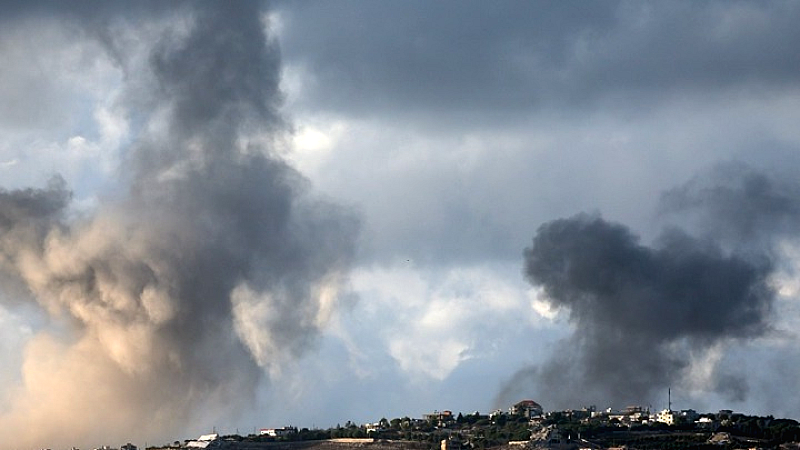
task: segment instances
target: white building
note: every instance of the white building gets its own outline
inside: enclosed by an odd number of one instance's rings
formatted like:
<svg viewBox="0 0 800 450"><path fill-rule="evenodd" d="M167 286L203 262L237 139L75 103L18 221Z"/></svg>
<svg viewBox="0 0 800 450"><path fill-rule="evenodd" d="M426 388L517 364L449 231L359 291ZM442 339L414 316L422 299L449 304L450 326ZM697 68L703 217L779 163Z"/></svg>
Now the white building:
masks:
<svg viewBox="0 0 800 450"><path fill-rule="evenodd" d="M276 437L280 437L295 433L297 430L293 427L285 427L281 428L276 428L260 429L260 435L265 436Z"/></svg>
<svg viewBox="0 0 800 450"><path fill-rule="evenodd" d="M187 442L186 447L204 449L208 447L218 439L218 434L213 433L211 434L202 435L196 440Z"/></svg>
<svg viewBox="0 0 800 450"><path fill-rule="evenodd" d="M657 413L656 420L658 422L664 423L671 426L675 424L676 413L668 409L665 409Z"/></svg>

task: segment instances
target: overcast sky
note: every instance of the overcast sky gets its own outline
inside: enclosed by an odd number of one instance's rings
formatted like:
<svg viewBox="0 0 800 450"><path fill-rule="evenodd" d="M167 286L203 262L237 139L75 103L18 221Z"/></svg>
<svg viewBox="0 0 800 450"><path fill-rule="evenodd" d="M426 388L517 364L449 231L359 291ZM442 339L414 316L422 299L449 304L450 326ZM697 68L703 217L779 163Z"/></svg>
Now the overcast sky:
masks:
<svg viewBox="0 0 800 450"><path fill-rule="evenodd" d="M465 2L283 1L270 4L174 4L88 3L74 9L47 2L26 7L8 6L0 21L0 280L0 428L36 423L49 431L25 433L14 445L29 448L161 443L218 429L225 434L286 425L323 427L444 410L489 412L528 397L551 409L642 405L661 410L671 387L673 408L715 411L721 408L800 419L800 406L788 396L800 374L800 281L800 183L800 4L791 1L619 2ZM95 421L127 407L114 401L137 403L98 433ZM64 417L71 407L100 412Z"/></svg>

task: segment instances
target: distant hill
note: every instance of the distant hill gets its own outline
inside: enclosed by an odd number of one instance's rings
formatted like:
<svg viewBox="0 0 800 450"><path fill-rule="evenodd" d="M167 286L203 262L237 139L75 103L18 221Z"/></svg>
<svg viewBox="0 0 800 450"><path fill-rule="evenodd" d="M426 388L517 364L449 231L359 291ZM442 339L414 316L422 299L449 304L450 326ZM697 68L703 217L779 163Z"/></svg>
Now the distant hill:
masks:
<svg viewBox="0 0 800 450"><path fill-rule="evenodd" d="M263 442L227 440L217 440L206 448L222 450L357 450L430 450L430 443L413 441L395 441L364 439L334 439L330 440L288 442ZM169 446L163 449L168 450Z"/></svg>

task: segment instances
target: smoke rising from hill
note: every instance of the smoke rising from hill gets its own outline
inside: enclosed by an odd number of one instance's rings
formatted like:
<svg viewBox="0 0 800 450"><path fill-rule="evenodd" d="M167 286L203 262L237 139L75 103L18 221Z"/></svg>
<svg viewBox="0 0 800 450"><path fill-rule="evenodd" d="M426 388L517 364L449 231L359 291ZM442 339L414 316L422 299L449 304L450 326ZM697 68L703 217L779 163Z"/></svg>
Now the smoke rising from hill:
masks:
<svg viewBox="0 0 800 450"><path fill-rule="evenodd" d="M651 246L643 245L630 229L597 216L583 214L546 223L539 228L530 247L525 250L525 278L540 288L554 307L564 308L574 329L570 337L560 342L545 363L522 369L506 382L498 396L501 403L511 401L522 393L541 392L541 400L554 408L577 407L592 403L621 406L651 402L660 406L660 393L670 386L689 385L690 372L698 363L706 367L704 388L736 401L743 401L750 389L743 374L717 364L727 345L767 335L772 329L772 313L776 292L770 278L781 263L774 246L781 238L797 236L791 224L798 214L798 195L795 186L741 164L725 164L663 195L660 218L674 220ZM699 230L699 238L689 234L674 223Z"/></svg>
<svg viewBox="0 0 800 450"><path fill-rule="evenodd" d="M0 428L11 431L15 446L94 445L125 439L170 439L192 419L224 415L247 407L259 380L308 348L331 311L353 256L357 221L348 211L311 195L305 179L280 159L270 145L286 127L278 113L280 54L269 38L260 5L254 2L210 3L180 6L186 18L160 30L157 36L138 36L140 41L152 42L144 67L133 61L120 61L126 82L124 98L137 101L133 113L142 123L119 170L127 193L104 200L90 216L76 219L69 212L70 191L58 176L46 188L0 191L0 271L14 289L13 301L34 300L48 313L51 326L40 329L25 349L21 386L9 395L9 406L0 411ZM125 41L110 39L105 43L112 57L125 59ZM99 28L100 19L83 22L94 37L110 36Z"/></svg>

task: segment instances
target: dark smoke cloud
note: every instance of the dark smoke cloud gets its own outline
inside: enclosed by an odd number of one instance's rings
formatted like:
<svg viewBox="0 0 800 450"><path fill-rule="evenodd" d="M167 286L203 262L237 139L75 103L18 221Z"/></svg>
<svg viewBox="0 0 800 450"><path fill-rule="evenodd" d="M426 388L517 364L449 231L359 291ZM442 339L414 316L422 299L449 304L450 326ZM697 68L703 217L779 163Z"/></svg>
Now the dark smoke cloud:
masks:
<svg viewBox="0 0 800 450"><path fill-rule="evenodd" d="M795 235L799 232L797 225L800 214L800 188L794 180L794 173L782 176L757 170L745 164L734 162L720 165L680 186L663 194L660 204L660 213L663 217L681 220L690 226L731 246L765 249L773 245L776 238Z"/></svg>
<svg viewBox="0 0 800 450"><path fill-rule="evenodd" d="M12 230L16 224L22 221L30 221L31 225L44 226L45 228L53 221L59 217L62 210L68 205L71 195L63 178L56 176L50 180L47 187L43 189L37 189L31 188L10 192L0 187L0 228L4 233Z"/></svg>
<svg viewBox="0 0 800 450"><path fill-rule="evenodd" d="M278 372L283 362L307 350L331 311L353 255L357 220L342 208L313 196L304 178L279 158L272 147L286 127L279 113L279 51L266 34L258 2L217 3L181 4L183 19L160 29L159 36L137 36L151 44L144 68L132 60L123 65L128 99L142 99L133 115L143 122L120 171L127 194L103 201L92 216L74 220L68 213L70 192L58 177L45 188L0 192L0 260L3 276L17 281L52 316L52 322L69 324L69 339L45 328L26 346L22 386L13 396L10 408L0 416L1 429L20 430L9 445L50 446L58 442L93 446L115 439L171 439L193 419L208 419L248 408L262 374ZM124 40L105 42L113 58L124 57Z"/></svg>
<svg viewBox="0 0 800 450"><path fill-rule="evenodd" d="M769 316L774 294L768 283L773 263L764 255L727 253L711 240L695 238L677 229L665 231L652 247L641 244L637 236L624 226L591 215L580 215L553 221L540 226L530 248L525 251L525 276L531 283L540 287L553 306L566 308L575 332L555 349L550 360L538 367L525 369L509 382L501 394L510 395L516 383L534 384L552 407L575 407L579 402L624 405L653 401L655 393L682 382L693 361L729 341L760 336L769 330ZM747 389L735 375L726 374L715 378L713 389L736 398L742 397Z"/></svg>

